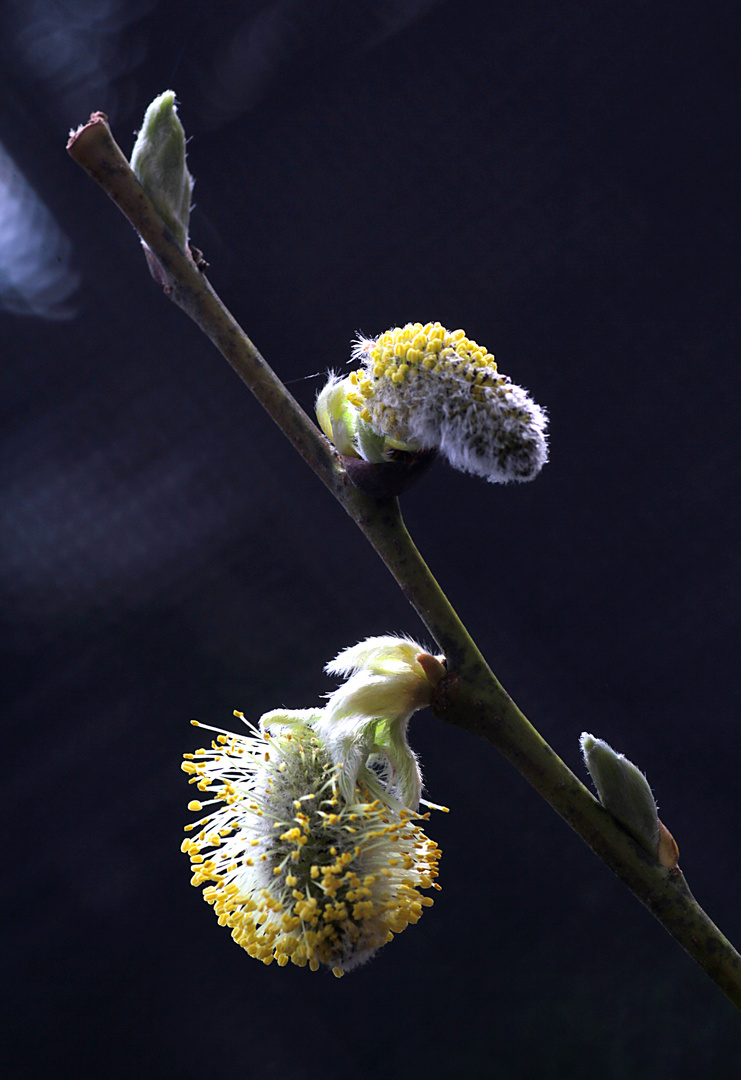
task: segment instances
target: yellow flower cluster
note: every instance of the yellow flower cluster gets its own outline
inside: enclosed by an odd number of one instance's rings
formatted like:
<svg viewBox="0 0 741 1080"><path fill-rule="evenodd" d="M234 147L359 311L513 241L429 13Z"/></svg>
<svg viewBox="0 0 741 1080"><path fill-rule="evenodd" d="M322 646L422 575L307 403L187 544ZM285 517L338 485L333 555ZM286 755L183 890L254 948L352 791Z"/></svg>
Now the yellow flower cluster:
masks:
<svg viewBox="0 0 741 1080"><path fill-rule="evenodd" d="M347 394L348 400L361 410L360 417L369 423L374 419L367 403L375 396L374 385L376 380L388 380L397 385L417 377L421 369L462 379L474 386L491 386L505 383L506 379L498 373L494 356L474 341L467 338L463 330L448 331L439 322L423 324L418 322L388 330L376 339L360 339L355 349L354 356L365 360L365 366L351 373L350 380L358 390Z"/></svg>

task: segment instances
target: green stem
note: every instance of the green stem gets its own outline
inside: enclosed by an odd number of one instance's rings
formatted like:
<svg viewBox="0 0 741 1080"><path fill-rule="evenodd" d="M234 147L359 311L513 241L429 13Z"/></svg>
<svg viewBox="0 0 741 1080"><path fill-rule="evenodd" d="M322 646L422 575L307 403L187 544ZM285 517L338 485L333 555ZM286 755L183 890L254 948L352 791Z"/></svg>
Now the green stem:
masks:
<svg viewBox="0 0 741 1080"><path fill-rule="evenodd" d="M358 525L391 572L446 657L449 672L437 689L432 709L438 717L491 742L633 892L740 1010L741 1006L741 957L695 901L679 868L665 869L617 823L535 730L496 679L417 550L404 526L397 499L377 500L361 493L349 482L340 457L292 397L218 298L189 251L182 251L134 175L110 131L104 114L98 113L71 137L68 147L71 156L97 181L117 204L143 239L150 269L167 294L201 327L301 454Z"/></svg>

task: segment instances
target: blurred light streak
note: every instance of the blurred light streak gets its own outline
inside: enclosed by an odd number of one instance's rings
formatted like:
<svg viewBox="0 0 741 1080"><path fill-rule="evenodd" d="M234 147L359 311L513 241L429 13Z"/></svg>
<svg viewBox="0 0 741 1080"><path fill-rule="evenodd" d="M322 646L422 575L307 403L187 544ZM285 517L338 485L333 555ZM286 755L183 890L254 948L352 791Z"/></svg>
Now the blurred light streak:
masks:
<svg viewBox="0 0 741 1080"><path fill-rule="evenodd" d="M213 67L203 92L210 97L213 109L228 119L250 108L268 92L278 79L299 70L319 67L324 60L339 53L349 56L377 46L399 33L445 1L441 0L331 0L273 0L250 13L237 28L231 27L227 37L217 49Z"/></svg>
<svg viewBox="0 0 741 1080"><path fill-rule="evenodd" d="M11 0L5 1L6 38L11 39L14 53L26 70L42 81L46 88L52 92L55 106L67 126L75 124L87 113L95 109L114 111L118 96L112 91L114 80L130 72L141 63L145 50L145 40L137 35L123 35L122 31L148 13L156 0Z"/></svg>
<svg viewBox="0 0 741 1080"><path fill-rule="evenodd" d="M110 412L100 399L108 397L105 384L93 383L86 389L71 387L69 393L40 403L37 415L15 426L4 437L0 487L0 604L46 616L113 602L125 595L133 603L140 589L151 590L153 580L162 586L197 566L210 555L237 518L242 525L244 518L235 514L242 478L225 475L221 461L222 433L188 396L180 397L170 419L173 394L170 384L149 386L137 392L137 406ZM255 498L252 511L257 518L266 510L263 498ZM221 482L214 486L213 475L221 475ZM198 454L188 452L196 440Z"/></svg>
<svg viewBox="0 0 741 1080"><path fill-rule="evenodd" d="M78 286L79 277L69 266L71 244L56 223L51 213L27 181L11 157L0 143L0 310L49 319L71 318L75 312L67 302Z"/></svg>

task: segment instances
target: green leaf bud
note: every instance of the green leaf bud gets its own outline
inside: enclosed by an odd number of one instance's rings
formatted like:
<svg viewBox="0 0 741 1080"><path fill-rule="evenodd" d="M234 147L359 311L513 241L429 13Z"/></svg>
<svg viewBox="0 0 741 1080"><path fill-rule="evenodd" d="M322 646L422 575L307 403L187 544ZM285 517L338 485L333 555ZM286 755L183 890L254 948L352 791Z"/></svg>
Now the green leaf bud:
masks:
<svg viewBox="0 0 741 1080"><path fill-rule="evenodd" d="M187 246L192 190L194 181L186 166L186 141L183 127L177 115L174 91L168 90L156 98L148 107L131 156L132 169L180 247L185 250Z"/></svg>
<svg viewBox="0 0 741 1080"><path fill-rule="evenodd" d="M579 739L585 764L597 789L600 800L605 807L631 834L636 840L656 857L659 843L660 829L656 803L645 775L623 755L615 751L604 741L584 732Z"/></svg>

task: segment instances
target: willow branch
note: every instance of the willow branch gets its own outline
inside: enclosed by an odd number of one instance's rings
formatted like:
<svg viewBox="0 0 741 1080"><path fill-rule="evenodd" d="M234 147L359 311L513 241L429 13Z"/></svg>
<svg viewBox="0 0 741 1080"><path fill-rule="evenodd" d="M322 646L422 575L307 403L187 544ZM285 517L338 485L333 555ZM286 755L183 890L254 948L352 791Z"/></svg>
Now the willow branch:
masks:
<svg viewBox="0 0 741 1080"><path fill-rule="evenodd" d="M169 297L190 316L218 348L253 394L353 519L385 563L446 657L449 672L437 689L432 709L438 717L491 742L643 903L737 1007L741 1010L741 957L694 899L679 868L665 868L628 834L585 787L532 726L496 679L412 542L395 499L375 499L361 493L350 482L340 457L290 394L216 295L190 250L182 250L142 188L113 137L104 114L97 113L69 139L68 152L110 196L141 236L151 271Z"/></svg>

